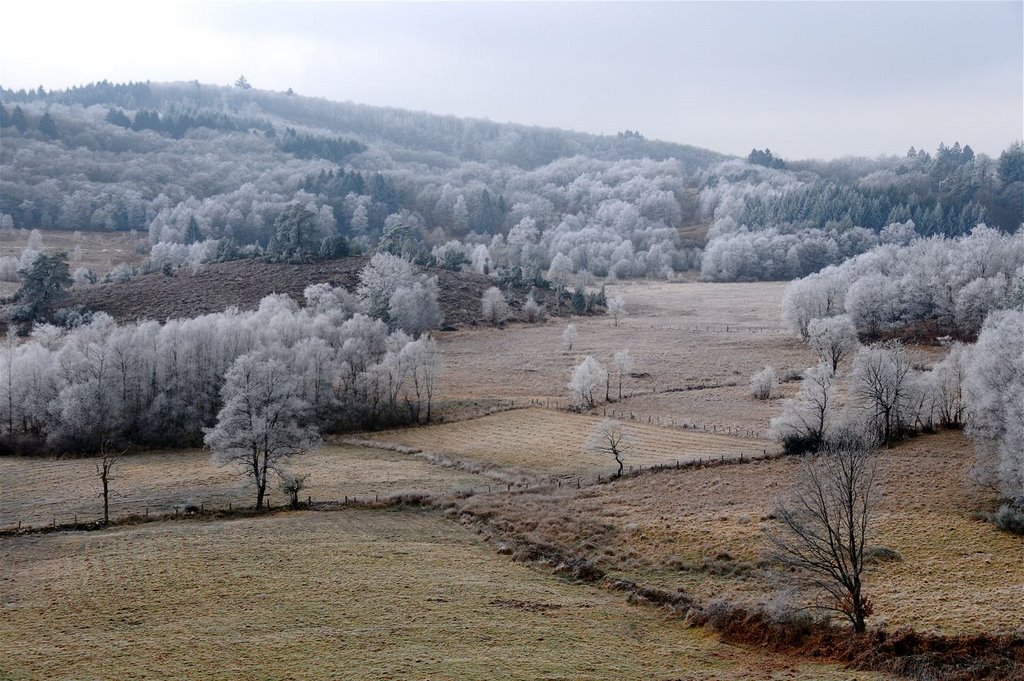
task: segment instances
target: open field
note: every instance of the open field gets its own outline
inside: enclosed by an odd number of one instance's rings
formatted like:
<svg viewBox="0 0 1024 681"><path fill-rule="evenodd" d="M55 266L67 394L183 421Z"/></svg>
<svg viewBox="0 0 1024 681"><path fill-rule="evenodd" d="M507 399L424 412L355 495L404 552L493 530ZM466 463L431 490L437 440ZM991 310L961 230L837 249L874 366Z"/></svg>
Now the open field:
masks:
<svg viewBox="0 0 1024 681"><path fill-rule="evenodd" d="M209 509L255 505L255 492L233 467L216 466L206 450L176 450L127 455L116 464L111 489L111 516L115 518L131 514L175 512L173 508L204 504ZM302 495L321 501L357 496L363 499L407 492L446 494L492 483L491 479L434 465L402 454L375 449L332 445L290 460L287 465L297 473L309 473L308 488ZM49 459L0 457L0 480L4 480L0 497L0 529L21 523L28 525L71 523L76 515L81 522L102 518L101 486L96 471L96 459ZM273 481L269 500L276 506L288 502Z"/></svg>
<svg viewBox="0 0 1024 681"><path fill-rule="evenodd" d="M602 421L601 417L535 408L506 411L481 418L455 423L379 432L371 435L371 439L410 446L456 458L490 463L552 475L610 474L618 470L614 461L583 452L583 446L593 428ZM625 461L627 469L631 466L665 465L699 459L761 455L764 450L772 451L777 447L771 442L626 421L627 429L635 435L637 442L636 452Z"/></svg>
<svg viewBox="0 0 1024 681"><path fill-rule="evenodd" d="M793 460L782 460L686 471L669 471L580 490L467 499L462 506L471 513L495 514L497 527L532 541L561 546L567 553L589 558L608 570L620 571L672 590L680 587L709 599L726 596L741 602L762 602L770 597L769 583L756 564L764 557L765 533L777 526L772 517L778 497L786 492L798 466ZM990 523L971 519L970 512L989 500L966 480L973 459L969 443L961 434L949 432L912 440L880 455L885 498L879 509L872 544L898 550L903 560L879 564L867 578L867 589L876 606L873 624L901 625L947 633L1021 632L1024 627L1024 547L1018 537L996 530Z"/></svg>
<svg viewBox="0 0 1024 681"><path fill-rule="evenodd" d="M459 526L422 512L343 511L217 522L161 523L96 533L68 533L0 539L5 574L0 586L4 615L0 620L0 676L13 679L132 678L287 679L573 679L861 679L882 678L735 647L644 607L627 605L621 595L589 586L573 585L500 556Z"/></svg>
<svg viewBox="0 0 1024 681"><path fill-rule="evenodd" d="M145 241L146 233L51 230L40 230L43 240L43 249L47 252L67 252L71 271L83 266L93 270L101 277L114 266L123 263L136 264L142 261L145 256L138 253L136 248L140 240ZM0 256L19 256L29 241L30 230L2 230L0 234ZM0 282L0 296L6 296L18 289L17 282Z"/></svg>
<svg viewBox="0 0 1024 681"><path fill-rule="evenodd" d="M615 352L628 348L635 359L634 376L624 380L624 393L650 393L696 386L747 385L751 374L771 363L779 375L791 370L799 371L815 362L813 353L781 327L778 316L785 283L729 284L675 283L641 281L607 286L607 295L622 295L629 315L616 326L608 317L573 318L579 337L570 352L561 340L566 320L553 320L543 324L515 325L507 329L466 329L439 335L445 362L443 381L445 395L455 398L476 397L550 397L568 401L567 385L574 365L590 354L608 367Z"/></svg>

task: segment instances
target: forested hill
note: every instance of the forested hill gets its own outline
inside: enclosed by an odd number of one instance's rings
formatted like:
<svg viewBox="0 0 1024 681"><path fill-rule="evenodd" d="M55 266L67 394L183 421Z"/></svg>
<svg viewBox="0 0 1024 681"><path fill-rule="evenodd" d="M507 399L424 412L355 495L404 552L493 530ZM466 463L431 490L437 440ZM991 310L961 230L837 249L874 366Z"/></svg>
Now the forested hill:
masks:
<svg viewBox="0 0 1024 681"><path fill-rule="evenodd" d="M104 82L58 91L13 91L0 88L0 95L5 103L37 102L85 107L100 106L131 112L147 109L175 119L191 114L212 116L199 125L214 128L227 121L229 130L239 123L249 128L267 131L272 127L299 126L356 136L366 143L381 145L393 153L403 149L410 160L447 166L455 161L498 162L529 170L561 158L580 155L608 161L645 158L660 160L673 158L681 162L688 172L724 159L724 155L692 146L649 140L632 131L610 136L417 112L396 108L372 106L255 89L250 87L226 87L188 83L142 83L114 84Z"/></svg>
<svg viewBox="0 0 1024 681"><path fill-rule="evenodd" d="M1014 142L997 159L974 153L968 144L940 145L934 154L912 148L905 156L839 159L827 162L783 160L766 149L739 160L694 147L650 140L631 130L604 136L346 103L254 89L242 78L232 87L184 83L99 83L57 92L0 90L0 228L147 231L152 251L146 270L249 256L298 259L383 250L420 262L526 281L564 282L571 273L588 273L598 277L663 276L698 267L709 281L798 278L885 244L901 244L922 236L963 236L982 223L1012 233L1024 218L1024 147ZM0 262L0 278L15 278L30 254Z"/></svg>

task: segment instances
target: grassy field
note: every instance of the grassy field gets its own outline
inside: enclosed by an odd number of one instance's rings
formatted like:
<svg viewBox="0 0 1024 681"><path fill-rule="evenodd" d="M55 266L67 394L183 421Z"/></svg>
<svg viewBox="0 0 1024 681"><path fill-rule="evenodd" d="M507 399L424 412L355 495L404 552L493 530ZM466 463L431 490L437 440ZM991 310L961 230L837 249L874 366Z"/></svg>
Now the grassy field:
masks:
<svg viewBox="0 0 1024 681"><path fill-rule="evenodd" d="M752 373L771 363L779 374L805 368L815 361L812 353L779 325L779 308L785 283L733 284L630 282L606 287L608 295L623 296L629 315L616 326L608 317L573 318L579 334L571 352L561 342L566 320L554 320L543 324L515 325L508 329L470 328L439 335L445 366L443 381L446 396L458 399L485 396L520 398L541 397L568 401L567 385L573 368L585 355L592 355L608 367L615 352L627 348L635 358L634 376L625 380L623 392L645 394L702 385L747 385ZM666 417L674 413L667 408L660 413Z"/></svg>
<svg viewBox="0 0 1024 681"><path fill-rule="evenodd" d="M201 450L150 452L126 456L116 464L112 485L111 514L114 518L132 514L173 512L175 507L205 504L206 508L226 508L228 504L250 506L255 504L254 491L235 468L214 465L209 452ZM441 467L395 452L357 447L332 445L289 460L288 466L297 473L309 473L308 489L303 495L322 501L357 496L364 499L406 492L425 492L441 494L481 487L494 481L484 477ZM4 481L0 504L0 528L12 527L20 521L26 525L72 522L76 515L81 522L102 517L101 488L96 471L96 459L49 459L0 457L0 480ZM286 497L274 486L269 497L274 506L286 503Z"/></svg>
<svg viewBox="0 0 1024 681"><path fill-rule="evenodd" d="M606 475L618 469L613 460L584 453L583 446L593 428L602 421L602 417L534 408L511 410L472 420L412 429L404 429L374 433L372 439L406 445L460 459L492 463L552 475ZM626 467L663 465L699 459L761 455L765 450L774 451L775 447L771 442L642 423L623 421L637 439L635 453L626 459Z"/></svg>
<svg viewBox="0 0 1024 681"><path fill-rule="evenodd" d="M43 240L43 250L50 253L62 251L68 253L71 272L83 266L93 270L101 277L113 267L121 263L138 264L145 257L135 250L140 241L145 242L145 233L54 230L40 230ZM0 233L0 256L19 256L29 241L30 230L5 230ZM0 282L0 296L10 295L19 285L15 282ZM148 242L144 252L148 253Z"/></svg>
<svg viewBox="0 0 1024 681"><path fill-rule="evenodd" d="M758 603L771 599L770 583L756 566L764 556L765 534L777 526L772 517L778 498L788 490L798 465L792 459L687 471L669 471L580 490L566 489L550 493L475 498L464 501L466 511L497 517L499 526L531 541L560 546L570 554L588 557L603 567L672 589L680 587L709 599L726 596L739 602ZM969 515L985 498L966 481L973 459L968 442L960 433L946 433L911 441L881 455L881 472L886 492L870 543L899 551L903 560L877 565L867 579L867 589L876 606L873 624L910 625L920 629L954 633L1019 632L1024 628L1024 547L1019 539Z"/></svg>
<svg viewBox="0 0 1024 681"><path fill-rule="evenodd" d="M217 522L158 523L97 533L68 533L0 539L5 575L0 584L0 676L12 679L145 679L150 678L281 679L860 679L882 678L731 646L647 608L627 605L621 595L563 581L500 556L457 525L422 512L343 511Z"/></svg>

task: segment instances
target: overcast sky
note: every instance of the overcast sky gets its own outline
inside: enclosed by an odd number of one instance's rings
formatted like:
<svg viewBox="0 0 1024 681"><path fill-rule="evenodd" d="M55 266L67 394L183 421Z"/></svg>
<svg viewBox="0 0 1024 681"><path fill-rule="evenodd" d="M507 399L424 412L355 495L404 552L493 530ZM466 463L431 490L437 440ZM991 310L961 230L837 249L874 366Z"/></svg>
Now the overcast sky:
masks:
<svg viewBox="0 0 1024 681"><path fill-rule="evenodd" d="M648 136L739 154L767 146L787 158L903 153L910 144L932 150L942 141L966 143L993 156L1024 134L1024 3L700 3L428 4L270 3L80 2L68 4L28 0L4 5L0 45L0 81L6 87L63 87L99 80L192 80L226 85L243 73L255 87L365 103L603 133L635 128Z"/></svg>

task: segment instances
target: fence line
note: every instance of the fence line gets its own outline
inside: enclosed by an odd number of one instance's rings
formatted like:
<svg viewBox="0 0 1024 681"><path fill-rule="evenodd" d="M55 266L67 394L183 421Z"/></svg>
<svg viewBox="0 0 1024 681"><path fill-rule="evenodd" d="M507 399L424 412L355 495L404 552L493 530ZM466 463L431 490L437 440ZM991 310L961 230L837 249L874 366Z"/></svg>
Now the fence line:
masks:
<svg viewBox="0 0 1024 681"><path fill-rule="evenodd" d="M314 499L309 495L300 505L303 510L334 510L340 508L376 508L399 505L404 503L419 504L441 497L464 497L491 494L515 494L549 492L565 487L578 489L668 470L687 470L728 465L737 465L779 458L783 453L763 450L759 453L747 453L710 455L655 464L626 465L620 479L611 468L573 475L547 476L532 481L498 482L453 488L440 491L369 492L342 496L335 499ZM110 526L193 518L246 517L258 514L254 505L239 503L235 497L223 502L223 495L214 495L222 498L219 505L215 498L193 503L120 504L122 511L119 515L111 514ZM60 531L88 530L103 528L102 511L98 507L96 512L87 514L70 512L53 513L48 520L29 522L18 520L0 528L0 536ZM264 499L266 512L289 510L290 504L286 501L271 499L269 495Z"/></svg>
<svg viewBox="0 0 1024 681"><path fill-rule="evenodd" d="M721 424L702 422L661 415L616 408L604 404L601 408L602 416L628 421L648 424L671 428L753 439L766 439L765 435L761 430L735 427ZM570 409L571 405L556 400L535 398L531 398L525 406L562 411Z"/></svg>

